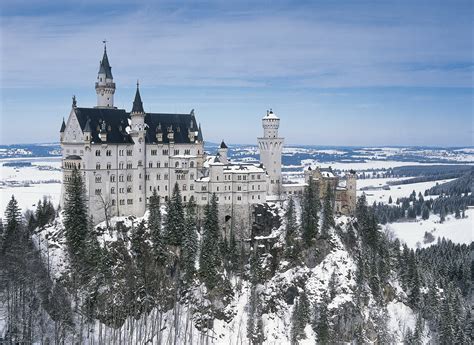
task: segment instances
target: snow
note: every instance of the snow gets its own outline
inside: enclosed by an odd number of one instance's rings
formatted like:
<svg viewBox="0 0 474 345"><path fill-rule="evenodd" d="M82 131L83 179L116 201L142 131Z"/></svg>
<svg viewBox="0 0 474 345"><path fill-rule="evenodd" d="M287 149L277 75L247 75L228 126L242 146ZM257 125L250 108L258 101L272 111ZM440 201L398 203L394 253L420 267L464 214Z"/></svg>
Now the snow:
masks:
<svg viewBox="0 0 474 345"><path fill-rule="evenodd" d="M370 206L375 200L377 202L388 203L389 197L391 196L394 203L396 202L397 198L409 197L411 193L415 190L416 194L420 193L424 194L425 190L429 189L434 186L438 183L441 184L447 182L452 181L452 179L446 179L442 180L433 181L398 185L394 185L390 186L390 190L379 189L375 190L364 190L366 191L359 190L365 185L363 184L372 185L366 180L358 180L357 183L358 190L357 191L357 197L365 193L367 201ZM394 179L373 179L377 180L373 185L381 188L380 183L384 180L388 181ZM435 196L431 196L427 198L436 198ZM372 179L368 180L372 182Z"/></svg>
<svg viewBox="0 0 474 345"><path fill-rule="evenodd" d="M461 243L469 244L474 241L474 208L466 209L466 218L457 219L452 215L448 215L444 223L439 223L439 215L431 215L428 220L419 220L411 222L398 222L385 225L384 229L391 231L402 241L412 248L425 247L436 244L437 238L445 238L457 243L463 244ZM434 242L423 244L423 238L426 231L432 233L436 240Z"/></svg>
<svg viewBox="0 0 474 345"><path fill-rule="evenodd" d="M42 160L36 159L8 159L0 161L0 209L2 213L5 209L13 194L18 202L20 208L24 211L28 208L32 209L36 207L36 203L45 196L56 206L59 204L60 198L62 174L60 170L61 163L59 158L43 158ZM11 161L31 162L33 166L17 168L15 167L4 166L4 162L13 162Z"/></svg>
<svg viewBox="0 0 474 345"><path fill-rule="evenodd" d="M391 301L387 306L387 311L389 316L388 329L392 331L394 335L398 336L400 340L403 339L403 335L410 329L413 331L415 329L416 321L416 317L412 309L401 302L395 301Z"/></svg>

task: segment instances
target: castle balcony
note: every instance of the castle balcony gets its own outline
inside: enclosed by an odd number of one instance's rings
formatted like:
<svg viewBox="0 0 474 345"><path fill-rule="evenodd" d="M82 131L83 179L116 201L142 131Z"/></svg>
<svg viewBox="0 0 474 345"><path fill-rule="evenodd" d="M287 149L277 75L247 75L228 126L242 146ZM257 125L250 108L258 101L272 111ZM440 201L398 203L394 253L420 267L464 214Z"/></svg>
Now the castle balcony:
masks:
<svg viewBox="0 0 474 345"><path fill-rule="evenodd" d="M114 82L110 82L102 83L96 82L95 84L95 88L101 87L104 86L107 88L114 88L115 90L115 84Z"/></svg>
<svg viewBox="0 0 474 345"><path fill-rule="evenodd" d="M75 155L71 155L64 158L62 166L63 170L71 170L76 169L80 170L81 168L81 164L82 160L80 156Z"/></svg>

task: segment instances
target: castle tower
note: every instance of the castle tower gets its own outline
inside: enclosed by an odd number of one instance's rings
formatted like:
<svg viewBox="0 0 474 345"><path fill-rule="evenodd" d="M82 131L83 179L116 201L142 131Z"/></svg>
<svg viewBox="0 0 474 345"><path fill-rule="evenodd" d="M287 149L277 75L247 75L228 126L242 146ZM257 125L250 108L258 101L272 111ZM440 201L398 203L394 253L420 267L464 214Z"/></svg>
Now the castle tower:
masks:
<svg viewBox="0 0 474 345"><path fill-rule="evenodd" d="M132 192L130 198L133 199L133 206L126 205L133 209L134 214L144 215L146 208L146 174L145 169L146 161L146 155L145 138L146 134L145 113L139 89L139 84L137 81L137 88L131 112L130 135L134 141L133 150L133 186Z"/></svg>
<svg viewBox="0 0 474 345"><path fill-rule="evenodd" d="M278 134L280 119L270 110L262 120L262 124L264 132L263 137L257 138L260 152L260 160L263 164L269 176L270 185L267 191L268 195L280 196L282 180L281 175L281 156L284 139L279 137Z"/></svg>
<svg viewBox="0 0 474 345"><path fill-rule="evenodd" d="M354 170L350 170L346 175L345 177L346 181L347 195L349 211L352 215L355 211L357 199L356 193L357 189L357 175L355 171Z"/></svg>
<svg viewBox="0 0 474 345"><path fill-rule="evenodd" d="M114 107L114 103L115 83L113 82L113 78L107 54L105 42L104 43L104 52L102 60L100 61L100 65L97 80L95 87L97 95L97 107L112 108Z"/></svg>
<svg viewBox="0 0 474 345"><path fill-rule="evenodd" d="M218 152L221 158L221 161L225 162L223 163L228 163L228 148L223 139L218 150Z"/></svg>

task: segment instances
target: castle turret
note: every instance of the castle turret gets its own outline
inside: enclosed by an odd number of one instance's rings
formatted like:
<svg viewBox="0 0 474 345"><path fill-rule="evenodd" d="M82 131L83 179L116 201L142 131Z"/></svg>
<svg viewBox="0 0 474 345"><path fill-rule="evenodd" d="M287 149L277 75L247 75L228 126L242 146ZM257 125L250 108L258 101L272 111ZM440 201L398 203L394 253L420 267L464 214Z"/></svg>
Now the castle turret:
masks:
<svg viewBox="0 0 474 345"><path fill-rule="evenodd" d="M345 176L348 199L348 205L349 211L352 215L355 211L357 199L356 193L357 187L357 175L355 171L354 170L350 170Z"/></svg>
<svg viewBox="0 0 474 345"><path fill-rule="evenodd" d="M282 178L281 177L281 155L284 139L279 137L278 134L280 119L270 109L262 120L262 124L264 132L263 137L258 138L258 141L260 153L260 160L263 164L269 176L270 183L268 191L268 195L280 195L281 191Z"/></svg>
<svg viewBox="0 0 474 345"><path fill-rule="evenodd" d="M134 142L133 149L133 155L134 159L132 164L133 168L133 185L130 194L127 198L133 202L134 213L142 215L145 213L146 207L146 177L145 173L146 159L146 155L145 138L146 134L145 113L139 89L139 84L137 81L137 88L131 112L130 135Z"/></svg>
<svg viewBox="0 0 474 345"><path fill-rule="evenodd" d="M218 152L221 158L221 161L224 163L228 163L228 148L224 141L223 139L218 150Z"/></svg>
<svg viewBox="0 0 474 345"><path fill-rule="evenodd" d="M97 107L114 108L114 103L115 83L113 82L113 78L107 54L105 42L104 43L104 52L102 60L100 62L99 70L97 80L95 87L97 95Z"/></svg>

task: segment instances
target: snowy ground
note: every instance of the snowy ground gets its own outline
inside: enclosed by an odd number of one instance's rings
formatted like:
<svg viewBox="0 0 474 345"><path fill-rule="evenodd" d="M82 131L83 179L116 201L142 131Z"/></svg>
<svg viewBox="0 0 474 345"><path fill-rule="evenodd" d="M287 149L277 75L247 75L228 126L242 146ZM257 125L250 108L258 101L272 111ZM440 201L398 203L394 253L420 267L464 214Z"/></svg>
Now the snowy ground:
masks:
<svg viewBox="0 0 474 345"><path fill-rule="evenodd" d="M60 160L52 158L43 158L41 159L6 159L0 161L0 213L2 215L12 195L15 195L20 207L23 211L29 208L35 208L36 203L45 196L51 200L56 207L59 203L61 188L60 182L62 178L61 171L56 170L60 168ZM25 167L17 168L4 166L4 163L13 161L32 162L32 167Z"/></svg>
<svg viewBox="0 0 474 345"><path fill-rule="evenodd" d="M386 190L382 189L382 186L386 185L388 181L400 180L401 179L385 178L379 178L375 179L362 179L357 181L357 189L358 187L357 195L359 196L365 193L369 206L375 201L378 202L388 203L389 197L391 196L394 204L397 198L408 197L414 190L418 196L419 191L423 194L428 189L434 186L438 183L441 184L452 180L448 179L433 181L416 183L390 186L390 190ZM370 186L377 187L381 189L373 190L368 190L362 191L361 188ZM434 199L436 196L429 196Z"/></svg>
<svg viewBox="0 0 474 345"><path fill-rule="evenodd" d="M470 209L466 210L466 218L461 219L457 219L452 215L447 215L445 223L439 223L439 215L431 215L428 220L419 220L412 222L400 222L388 224L383 227L391 231L402 241L412 248L423 247L429 246L436 243L437 238L445 238L457 243L462 243L469 244L474 241L474 208ZM423 244L423 239L425 232L430 232L436 238L435 242Z"/></svg>

